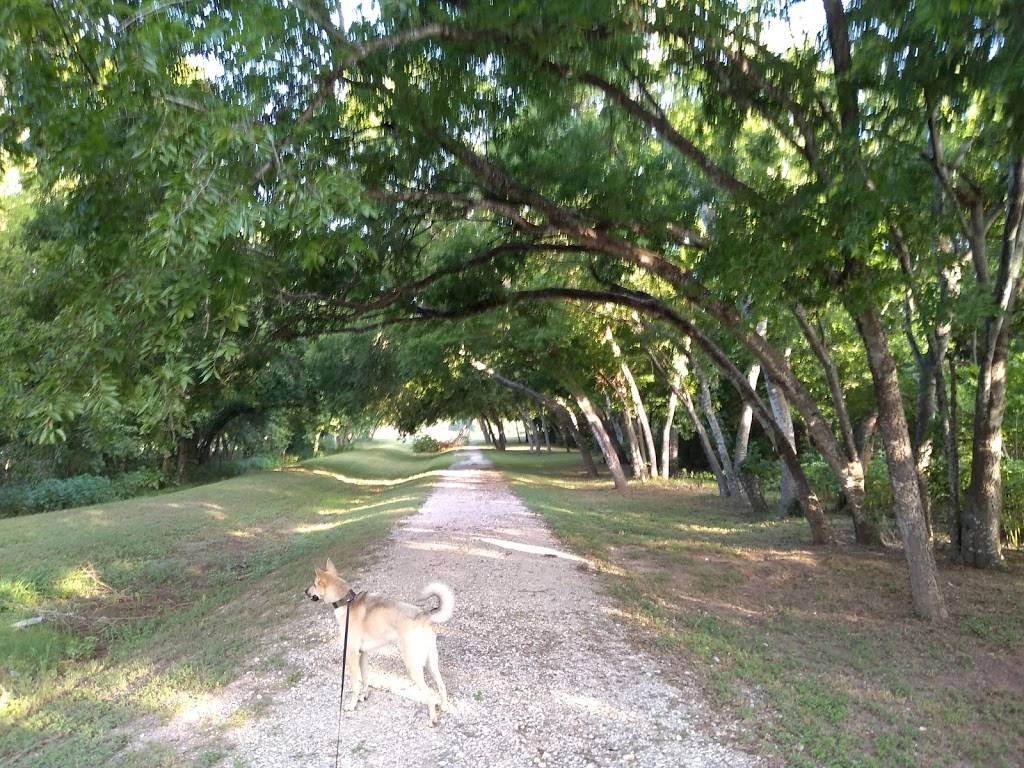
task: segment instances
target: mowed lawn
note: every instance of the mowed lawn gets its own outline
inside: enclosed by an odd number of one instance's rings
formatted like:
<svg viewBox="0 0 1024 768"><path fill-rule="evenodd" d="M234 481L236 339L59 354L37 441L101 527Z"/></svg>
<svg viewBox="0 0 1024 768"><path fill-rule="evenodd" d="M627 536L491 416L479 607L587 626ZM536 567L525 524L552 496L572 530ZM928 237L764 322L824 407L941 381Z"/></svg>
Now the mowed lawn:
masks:
<svg viewBox="0 0 1024 768"><path fill-rule="evenodd" d="M451 464L451 455L419 456L400 445L369 443L351 451L279 471L254 474L176 492L104 505L0 520L0 766L178 765L173 754L152 746L138 751L133 743L133 722L164 720L195 695L231 680L268 629L305 609L301 593L310 580L313 564L329 556L340 566L354 566L384 540L397 518L415 511L426 497L434 473ZM41 614L45 622L16 631L12 622ZM198 762L215 762L220 756L213 750Z"/></svg>
<svg viewBox="0 0 1024 768"><path fill-rule="evenodd" d="M609 482L585 479L576 453L488 452L522 500L545 519L568 545L590 558L607 577L609 588L642 644L662 659L662 668L684 680L696 678L718 706L744 721L752 735L750 747L788 766L1020 766L1024 760L1024 562L1020 552L1009 552L1007 572L991 573L951 566L940 558L940 576L952 619L932 626L911 617L908 577L899 552L853 546L811 548L804 520L756 521L706 487L678 481L635 484L624 494L614 493Z"/></svg>

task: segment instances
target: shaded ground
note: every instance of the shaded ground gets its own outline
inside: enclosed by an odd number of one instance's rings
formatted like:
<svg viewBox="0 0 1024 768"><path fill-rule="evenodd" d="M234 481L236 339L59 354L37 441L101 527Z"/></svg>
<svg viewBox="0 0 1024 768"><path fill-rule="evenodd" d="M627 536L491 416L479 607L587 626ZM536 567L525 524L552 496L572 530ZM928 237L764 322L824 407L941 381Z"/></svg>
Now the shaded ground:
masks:
<svg viewBox="0 0 1024 768"><path fill-rule="evenodd" d="M804 520L757 521L710 491L675 482L634 486L625 494L608 493L608 484L581 478L576 455L490 454L529 507L543 515L562 540L600 565L634 625L643 629L665 673L682 680L695 670L714 701L745 720L765 751L774 752L789 765L880 766L1020 766L1024 747L1024 563L1019 552L1009 552L1007 572L985 572L951 566L939 555L941 583L952 614L948 622L929 625L912 617L906 569L899 551L851 546L812 548Z"/></svg>
<svg viewBox="0 0 1024 768"><path fill-rule="evenodd" d="M413 600L428 580L443 579L455 589L456 613L439 637L441 667L456 709L431 729L392 648L376 653L371 661L371 682L381 687L343 720L340 764L348 766L741 766L759 764L756 759L733 748L734 729L709 711L692 683L667 684L651 657L639 650L584 560L563 549L539 519L525 509L476 450L442 477L424 507L406 522L370 566L355 572L356 585ZM309 603L305 616L274 631L277 640L263 649L281 659L280 680L257 670L200 706L205 712L170 723L145 735L195 753L195 734L226 720L237 706L265 702L260 711L223 735L233 748L224 764L279 768L334 765L340 651L333 615L320 604ZM347 564L334 558L343 574Z"/></svg>

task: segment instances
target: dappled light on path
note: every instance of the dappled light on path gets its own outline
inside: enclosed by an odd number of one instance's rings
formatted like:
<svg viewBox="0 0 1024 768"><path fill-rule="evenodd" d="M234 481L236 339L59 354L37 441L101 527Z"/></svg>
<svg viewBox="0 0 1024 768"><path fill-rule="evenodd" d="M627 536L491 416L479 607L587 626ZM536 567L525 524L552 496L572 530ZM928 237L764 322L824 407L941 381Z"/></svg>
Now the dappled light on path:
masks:
<svg viewBox="0 0 1024 768"><path fill-rule="evenodd" d="M418 513L399 524L385 550L361 572L342 571L355 587L415 603L425 584L439 579L453 587L456 603L454 617L439 630L440 667L453 701L453 708L433 730L394 645L372 652L369 664L370 698L343 716L340 765L386 768L433 768L440 765L514 768L536 764L540 754L548 766L751 766L758 761L722 742L721 724L701 700L698 692L665 682L652 659L639 650L614 603L604 595L593 564L563 547L538 517L518 500L481 452L468 449L451 469L417 476L438 475L432 493ZM295 683L277 693L267 713L226 734L246 763L253 768L325 768L334 762L340 652L338 629L332 612L310 603L304 620L283 628L281 653L297 673ZM330 520L294 527L296 533L319 531L336 524ZM341 480L334 472L315 470L315 474Z"/></svg>

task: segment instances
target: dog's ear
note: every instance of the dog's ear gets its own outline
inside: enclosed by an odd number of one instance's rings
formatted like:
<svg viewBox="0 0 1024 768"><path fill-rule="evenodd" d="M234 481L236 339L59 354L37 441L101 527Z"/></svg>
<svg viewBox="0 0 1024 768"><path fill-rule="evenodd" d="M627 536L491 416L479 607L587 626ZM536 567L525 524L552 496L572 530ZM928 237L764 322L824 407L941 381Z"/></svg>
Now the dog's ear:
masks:
<svg viewBox="0 0 1024 768"><path fill-rule="evenodd" d="M318 579L323 576L325 572L323 571L318 567L314 566L315 573L317 578Z"/></svg>
<svg viewBox="0 0 1024 768"><path fill-rule="evenodd" d="M338 573L336 568L332 561L329 558L326 563L326 572L335 575Z"/></svg>

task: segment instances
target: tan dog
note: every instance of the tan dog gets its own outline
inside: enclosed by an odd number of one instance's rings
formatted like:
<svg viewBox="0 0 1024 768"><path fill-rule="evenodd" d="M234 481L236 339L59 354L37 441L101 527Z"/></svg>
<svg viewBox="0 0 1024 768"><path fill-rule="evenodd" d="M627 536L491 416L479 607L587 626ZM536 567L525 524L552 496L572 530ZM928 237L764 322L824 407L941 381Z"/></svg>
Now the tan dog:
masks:
<svg viewBox="0 0 1024 768"><path fill-rule="evenodd" d="M439 671L436 634L432 624L446 622L451 618L454 607L454 597L450 588L436 581L423 589L422 597L438 597L439 604L436 608L425 610L413 605L366 592L355 595L350 605L347 664L352 690L351 697L344 708L351 712L358 701L365 700L368 694L367 653L392 642L397 642L409 676L417 687L428 709L431 725L437 725L441 711L448 712L449 704L446 688ZM322 600L333 605L340 632L344 633L346 604L351 587L338 573L333 563L328 559L324 571L316 567L314 583L304 591L313 601ZM440 695L434 693L425 683L423 670L426 665L429 669Z"/></svg>

